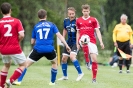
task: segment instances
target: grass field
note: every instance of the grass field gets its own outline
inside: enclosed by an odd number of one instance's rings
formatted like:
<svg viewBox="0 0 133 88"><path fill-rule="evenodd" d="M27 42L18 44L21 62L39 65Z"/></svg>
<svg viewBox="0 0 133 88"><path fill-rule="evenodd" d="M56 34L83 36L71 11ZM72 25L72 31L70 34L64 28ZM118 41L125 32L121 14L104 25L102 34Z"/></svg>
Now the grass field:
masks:
<svg viewBox="0 0 133 88"><path fill-rule="evenodd" d="M45 60L40 60L39 63L35 63L35 64L28 68L27 74L26 74L22 84L20 85L22 86L14 86L11 88L133 88L133 67L131 67L131 73L129 74L126 73L126 68L123 68L123 73L121 74L118 73L118 67L114 68L112 68L109 66L99 66L98 74L97 79L97 83L92 83L91 80L91 71L87 70L85 66L81 66L82 69L85 74L81 81L77 82L75 81L77 77L77 73L74 67L75 66L69 66L68 69L68 74L69 80L63 81L56 81L56 85L54 86L49 86L48 84L50 81L50 71L51 67L47 65L50 63L46 64L44 64L42 63L47 61ZM57 79L61 77L62 75L61 67L59 66L58 70ZM12 66L9 73L9 77L13 71L16 67L17 66ZM2 65L0 65L0 70L2 67Z"/></svg>

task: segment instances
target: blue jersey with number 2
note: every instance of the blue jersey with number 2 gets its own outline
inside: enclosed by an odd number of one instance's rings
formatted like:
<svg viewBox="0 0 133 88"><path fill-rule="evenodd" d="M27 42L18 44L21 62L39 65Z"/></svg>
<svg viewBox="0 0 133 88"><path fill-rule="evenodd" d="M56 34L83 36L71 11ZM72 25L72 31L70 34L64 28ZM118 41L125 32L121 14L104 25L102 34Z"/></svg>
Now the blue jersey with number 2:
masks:
<svg viewBox="0 0 133 88"><path fill-rule="evenodd" d="M55 34L58 32L59 32L57 27L56 26L56 25L51 22L43 20L43 21L38 22L34 27L32 31L32 38L36 40L34 47L35 51L36 49L38 53L48 53L53 51L54 49L54 45L53 47L54 39L53 41L54 35Z"/></svg>

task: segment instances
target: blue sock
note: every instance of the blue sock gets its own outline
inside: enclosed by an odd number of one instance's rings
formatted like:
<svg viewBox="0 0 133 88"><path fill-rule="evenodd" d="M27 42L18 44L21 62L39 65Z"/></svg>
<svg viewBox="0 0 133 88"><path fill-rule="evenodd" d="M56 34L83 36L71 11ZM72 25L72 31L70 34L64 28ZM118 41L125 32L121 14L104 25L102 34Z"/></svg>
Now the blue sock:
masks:
<svg viewBox="0 0 133 88"><path fill-rule="evenodd" d="M57 71L57 69L55 69L51 68L51 82L54 83L56 79Z"/></svg>
<svg viewBox="0 0 133 88"><path fill-rule="evenodd" d="M67 76L67 63L62 63L62 67L63 75L66 76Z"/></svg>
<svg viewBox="0 0 133 88"><path fill-rule="evenodd" d="M80 66L80 65L77 59L73 61L72 61L74 65L78 72L78 74L82 74L82 72Z"/></svg>
<svg viewBox="0 0 133 88"><path fill-rule="evenodd" d="M21 75L18 79L18 82L21 82L22 81L25 74L27 70L27 68L25 68Z"/></svg>

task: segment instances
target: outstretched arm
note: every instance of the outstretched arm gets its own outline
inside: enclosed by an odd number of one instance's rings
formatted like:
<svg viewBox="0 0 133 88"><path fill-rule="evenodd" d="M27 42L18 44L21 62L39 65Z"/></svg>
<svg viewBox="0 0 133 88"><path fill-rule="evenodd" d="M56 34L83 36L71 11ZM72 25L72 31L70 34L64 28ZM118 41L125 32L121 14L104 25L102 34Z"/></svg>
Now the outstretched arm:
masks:
<svg viewBox="0 0 133 88"><path fill-rule="evenodd" d="M70 52L71 50L67 43L66 42L64 38L60 33L59 31L57 34L56 32L57 37L61 40L66 47L67 51Z"/></svg>

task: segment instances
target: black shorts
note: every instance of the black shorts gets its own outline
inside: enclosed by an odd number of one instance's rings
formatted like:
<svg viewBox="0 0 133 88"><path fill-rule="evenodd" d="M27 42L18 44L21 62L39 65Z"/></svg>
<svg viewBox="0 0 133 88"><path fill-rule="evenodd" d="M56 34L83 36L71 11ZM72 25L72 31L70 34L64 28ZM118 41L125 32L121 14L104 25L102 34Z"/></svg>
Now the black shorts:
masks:
<svg viewBox="0 0 133 88"><path fill-rule="evenodd" d="M71 52L76 54L76 56L78 52L76 44L72 45L69 45L70 49L71 47ZM68 53L65 46L64 48L63 55L70 55L69 51Z"/></svg>
<svg viewBox="0 0 133 88"><path fill-rule="evenodd" d="M121 42L117 41L118 47L118 48L124 52L125 53L130 55L131 53L130 45L129 40L125 42ZM117 51L117 55L120 56L121 56L118 50Z"/></svg>
<svg viewBox="0 0 133 88"><path fill-rule="evenodd" d="M29 56L29 58L33 60L33 61L37 61L43 57L44 55L48 60L52 60L56 58L56 52L55 51L48 53L39 53L35 50L33 48L33 52L32 50Z"/></svg>

